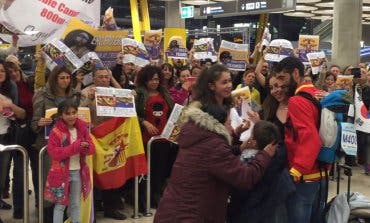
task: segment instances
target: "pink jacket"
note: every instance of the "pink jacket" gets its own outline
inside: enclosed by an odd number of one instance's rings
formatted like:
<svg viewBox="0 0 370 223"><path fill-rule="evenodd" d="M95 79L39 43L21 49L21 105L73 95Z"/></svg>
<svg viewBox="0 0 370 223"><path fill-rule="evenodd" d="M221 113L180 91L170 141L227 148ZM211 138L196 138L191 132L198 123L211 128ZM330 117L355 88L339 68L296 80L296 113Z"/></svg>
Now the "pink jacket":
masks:
<svg viewBox="0 0 370 223"><path fill-rule="evenodd" d="M70 157L77 154L80 154L80 163L81 191L85 200L91 190L91 185L89 168L86 163L86 156L94 153L95 149L94 145L89 134L88 127L84 121L77 119L75 125L77 132L77 140L71 144L70 141L70 134L66 125L61 119L57 121L49 136L47 151L52 160L52 164L48 175L44 193L45 199L59 204L68 205L69 185L69 165ZM88 142L90 146L86 149L79 146L82 141Z"/></svg>
<svg viewBox="0 0 370 223"><path fill-rule="evenodd" d="M183 105L187 98L189 97L190 93L190 92L181 87L181 85L177 84L179 85L173 86L175 87L170 88L169 92L173 101L173 102L178 104Z"/></svg>

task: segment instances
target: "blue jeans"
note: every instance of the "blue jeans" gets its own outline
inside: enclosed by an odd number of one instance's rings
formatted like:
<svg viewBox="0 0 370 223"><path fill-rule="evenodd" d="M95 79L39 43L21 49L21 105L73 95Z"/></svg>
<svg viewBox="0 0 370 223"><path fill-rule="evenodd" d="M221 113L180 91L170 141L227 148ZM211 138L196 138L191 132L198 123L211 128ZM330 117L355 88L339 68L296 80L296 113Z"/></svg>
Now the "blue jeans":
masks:
<svg viewBox="0 0 370 223"><path fill-rule="evenodd" d="M69 173L69 204L69 208L71 221L72 223L76 223L80 222L80 206L81 186L80 171L78 170L70 170ZM63 218L65 207L65 205L57 204L55 204L53 216L53 223L64 223Z"/></svg>
<svg viewBox="0 0 370 223"><path fill-rule="evenodd" d="M322 214L325 206L326 200L326 182L324 179L320 181L296 183L296 192L292 195L290 197L287 202L287 209L288 213L289 223L311 223L309 222L322 223L323 221Z"/></svg>

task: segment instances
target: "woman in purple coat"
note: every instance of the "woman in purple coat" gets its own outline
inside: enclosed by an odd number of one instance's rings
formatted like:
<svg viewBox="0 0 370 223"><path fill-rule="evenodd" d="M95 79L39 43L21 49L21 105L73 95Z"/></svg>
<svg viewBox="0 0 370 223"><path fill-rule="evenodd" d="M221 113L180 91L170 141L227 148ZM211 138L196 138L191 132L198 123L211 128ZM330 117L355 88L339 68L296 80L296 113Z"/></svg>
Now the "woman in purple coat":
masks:
<svg viewBox="0 0 370 223"><path fill-rule="evenodd" d="M178 138L179 150L168 184L157 210L154 222L189 223L225 223L227 202L230 189L234 188L249 190L260 180L264 172L276 150L275 146L269 145L255 157L253 161L248 165L243 164L237 156L233 155L231 148L231 137L225 125L231 104L231 96L232 84L229 70L221 65L214 65L209 69L202 72L193 88L195 101L184 110L181 119L181 131Z"/></svg>

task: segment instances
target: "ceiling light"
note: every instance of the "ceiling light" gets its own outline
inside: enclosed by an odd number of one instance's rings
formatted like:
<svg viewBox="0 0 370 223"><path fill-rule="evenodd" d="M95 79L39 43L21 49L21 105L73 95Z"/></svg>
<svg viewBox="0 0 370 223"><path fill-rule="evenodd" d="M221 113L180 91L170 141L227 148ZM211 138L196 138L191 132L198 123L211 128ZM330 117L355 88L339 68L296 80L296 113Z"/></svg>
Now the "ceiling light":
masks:
<svg viewBox="0 0 370 223"><path fill-rule="evenodd" d="M297 3L316 3L322 1L320 0L297 0Z"/></svg>
<svg viewBox="0 0 370 223"><path fill-rule="evenodd" d="M205 5L213 3L214 3L216 2L205 0L183 0L185 1L181 1L181 3L191 5Z"/></svg>
<svg viewBox="0 0 370 223"><path fill-rule="evenodd" d="M284 13L285 16L300 17L310 17L314 16L314 14L306 12L294 11L295 12L290 12Z"/></svg>
<svg viewBox="0 0 370 223"><path fill-rule="evenodd" d="M304 5L296 5L296 10L299 11L313 11L318 9L317 7Z"/></svg>
<svg viewBox="0 0 370 223"><path fill-rule="evenodd" d="M367 18L370 17L370 14L367 14L363 13L362 16L363 18Z"/></svg>
<svg viewBox="0 0 370 223"><path fill-rule="evenodd" d="M329 7L333 8L334 6L334 2L330 1L332 2L324 2L316 3L315 6L322 7Z"/></svg>
<svg viewBox="0 0 370 223"><path fill-rule="evenodd" d="M331 20L334 18L330 16L313 16L312 19L316 19L324 21L325 20Z"/></svg>
<svg viewBox="0 0 370 223"><path fill-rule="evenodd" d="M327 9L323 10L318 10L311 12L317 14L332 15L334 11L333 9Z"/></svg>
<svg viewBox="0 0 370 223"><path fill-rule="evenodd" d="M363 21L362 24L365 25L370 25L370 21Z"/></svg>
<svg viewBox="0 0 370 223"><path fill-rule="evenodd" d="M363 6L362 9L363 12L370 12L370 6Z"/></svg>
<svg viewBox="0 0 370 223"><path fill-rule="evenodd" d="M370 17L366 17L368 18L364 18L364 20L369 21L370 21Z"/></svg>

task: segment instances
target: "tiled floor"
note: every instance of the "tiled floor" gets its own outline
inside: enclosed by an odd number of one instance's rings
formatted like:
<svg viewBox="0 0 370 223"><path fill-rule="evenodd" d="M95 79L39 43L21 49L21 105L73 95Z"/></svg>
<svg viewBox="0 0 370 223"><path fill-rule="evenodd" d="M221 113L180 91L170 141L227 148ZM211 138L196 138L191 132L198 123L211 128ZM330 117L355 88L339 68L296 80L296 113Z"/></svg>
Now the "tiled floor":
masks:
<svg viewBox="0 0 370 223"><path fill-rule="evenodd" d="M370 176L363 174L363 170L356 166L353 170L353 176L351 182L351 191L356 191L362 193L370 199ZM96 217L97 219L97 223L114 223L118 222L125 223L149 223L153 221L153 217L142 217L138 219L134 219L130 218L124 221L119 221L111 219L104 218L102 213L98 213ZM12 211L8 211L0 210L0 215L5 223L19 223L24 222L21 220L13 220L11 216ZM33 205L34 203L34 192L30 197L30 223L37 223L37 214L35 209ZM329 187L329 198L334 196L336 192L336 183L330 180ZM347 179L345 175L344 177L346 178L341 181L341 192L345 191L347 187ZM133 213L132 209L128 208L125 212L126 216L130 217ZM11 203L11 199L5 200ZM154 214L156 210L152 210Z"/></svg>

